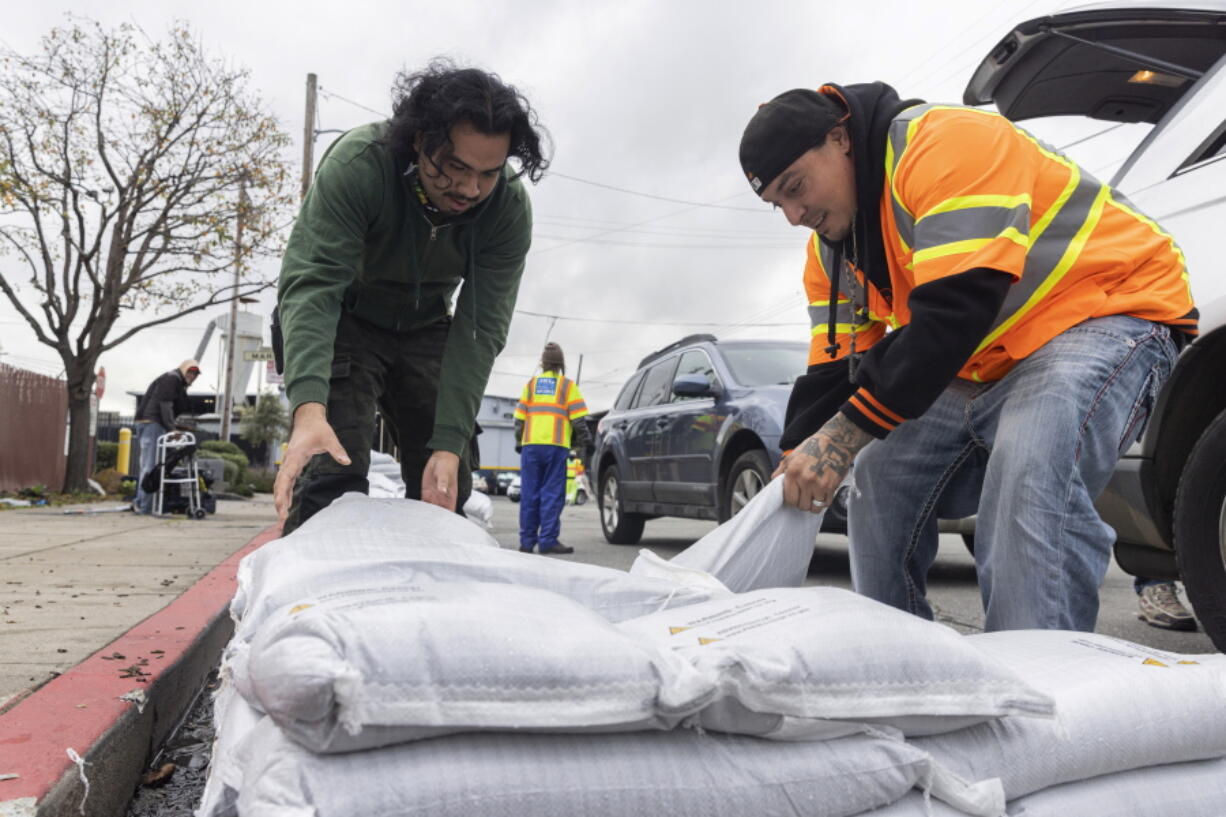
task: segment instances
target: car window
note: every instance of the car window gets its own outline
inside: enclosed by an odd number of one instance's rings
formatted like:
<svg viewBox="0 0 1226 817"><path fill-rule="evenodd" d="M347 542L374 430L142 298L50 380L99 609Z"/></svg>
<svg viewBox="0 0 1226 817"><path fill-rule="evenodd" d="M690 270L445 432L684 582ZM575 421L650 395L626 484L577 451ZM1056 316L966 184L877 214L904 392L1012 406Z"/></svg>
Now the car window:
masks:
<svg viewBox="0 0 1226 817"><path fill-rule="evenodd" d="M636 408L650 406L668 402L671 396L672 374L676 367L677 357L671 357L652 366L647 372L644 378L643 385L634 404Z"/></svg>
<svg viewBox="0 0 1226 817"><path fill-rule="evenodd" d="M759 344L738 345L729 343L719 347L735 381L742 386L749 387L763 386L776 384L785 385L793 383L797 378L805 373L807 368L808 345L801 343Z"/></svg>
<svg viewBox="0 0 1226 817"><path fill-rule="evenodd" d="M1211 159L1218 159L1226 157L1226 121L1220 125L1215 133L1204 143L1181 165L1180 170L1196 165Z"/></svg>
<svg viewBox="0 0 1226 817"><path fill-rule="evenodd" d="M643 373L641 370L635 374L625 385L615 401L614 408L620 410L626 410L631 406L638 386L642 379Z"/></svg>
<svg viewBox="0 0 1226 817"><path fill-rule="evenodd" d="M698 375L706 378L708 385L714 387L720 383L709 356L702 349L690 349L683 353L679 361L674 380L686 375ZM671 401L676 402L688 400L701 399L694 397L685 397L673 395Z"/></svg>

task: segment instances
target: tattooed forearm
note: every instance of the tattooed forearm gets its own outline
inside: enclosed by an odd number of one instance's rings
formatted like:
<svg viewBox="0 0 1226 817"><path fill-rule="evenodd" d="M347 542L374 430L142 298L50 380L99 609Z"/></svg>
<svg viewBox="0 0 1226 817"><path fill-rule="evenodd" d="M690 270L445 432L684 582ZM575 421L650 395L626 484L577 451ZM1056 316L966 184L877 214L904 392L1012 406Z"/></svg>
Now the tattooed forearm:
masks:
<svg viewBox="0 0 1226 817"><path fill-rule="evenodd" d="M857 453L872 440L872 436L861 429L841 414L837 415L825 424L819 432L805 441L798 450L804 454L818 460L809 469L819 478L833 471L840 480L847 474Z"/></svg>

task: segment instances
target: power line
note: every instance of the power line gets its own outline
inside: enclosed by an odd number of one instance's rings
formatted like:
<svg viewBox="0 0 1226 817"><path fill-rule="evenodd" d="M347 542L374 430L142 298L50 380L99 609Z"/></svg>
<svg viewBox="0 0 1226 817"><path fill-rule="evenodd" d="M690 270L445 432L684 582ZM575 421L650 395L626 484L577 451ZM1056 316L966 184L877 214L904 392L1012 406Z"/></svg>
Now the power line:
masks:
<svg viewBox="0 0 1226 817"><path fill-rule="evenodd" d="M626 325L703 327L708 328L726 326L728 323L680 321L645 321L586 317L566 316L516 309L514 313L535 317L576 322L603 323ZM741 324L746 326L779 327L805 325L797 322L784 323Z"/></svg>
<svg viewBox="0 0 1226 817"><path fill-rule="evenodd" d="M555 176L575 182L639 197L702 208L747 212L752 212L758 214L770 214L771 210L764 207L760 208L749 208L706 203L668 197L642 192L568 175L551 169L547 175ZM732 198L738 198L745 194L741 193Z"/></svg>
<svg viewBox="0 0 1226 817"><path fill-rule="evenodd" d="M572 237L538 233L534 233L534 238L572 243L586 243L600 245L668 249L698 250L705 249L751 249L755 250L772 249L793 249L797 246L796 242L776 241L772 243L761 241L757 243L746 242L740 243L669 243L622 241L592 237Z"/></svg>
<svg viewBox="0 0 1226 817"><path fill-rule="evenodd" d="M319 94L329 98L333 98L369 112L386 119L389 114L385 111L381 111L348 98L334 92L326 91L322 85L316 87Z"/></svg>

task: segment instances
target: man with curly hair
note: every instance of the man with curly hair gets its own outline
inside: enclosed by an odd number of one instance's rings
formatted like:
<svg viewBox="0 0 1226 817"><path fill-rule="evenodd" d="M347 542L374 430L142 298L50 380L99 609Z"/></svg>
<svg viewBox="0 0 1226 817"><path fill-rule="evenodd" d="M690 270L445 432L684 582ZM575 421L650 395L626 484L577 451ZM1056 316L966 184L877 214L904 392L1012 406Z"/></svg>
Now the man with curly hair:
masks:
<svg viewBox="0 0 1226 817"><path fill-rule="evenodd" d="M293 430L275 488L276 507L287 534L346 491L365 491L377 408L390 429L400 452L406 495L452 510L460 509L472 488L468 451L480 402L494 359L504 344L531 239L531 208L521 175L537 183L548 165L543 144L548 139L528 101L494 74L437 59L421 71L397 78L393 118L352 129L336 141L322 158L286 248L279 283L278 306L284 339L285 383L293 414Z"/></svg>

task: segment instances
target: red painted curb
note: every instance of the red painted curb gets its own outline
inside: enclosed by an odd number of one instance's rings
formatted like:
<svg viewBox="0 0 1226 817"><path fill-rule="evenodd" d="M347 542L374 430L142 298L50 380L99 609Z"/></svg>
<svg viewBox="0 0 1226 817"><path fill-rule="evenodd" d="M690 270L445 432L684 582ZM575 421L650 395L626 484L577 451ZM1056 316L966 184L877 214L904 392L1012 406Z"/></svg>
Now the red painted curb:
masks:
<svg viewBox="0 0 1226 817"><path fill-rule="evenodd" d="M206 627L226 608L235 591L238 562L246 555L280 535L279 525L270 526L200 579L174 601L68 671L42 687L0 716L0 775L17 774L17 779L0 780L0 803L25 798L41 801L73 765L66 752L71 747L82 757L88 757L91 748L135 703L120 700L120 696L141 689L149 696L164 674L184 657Z"/></svg>

